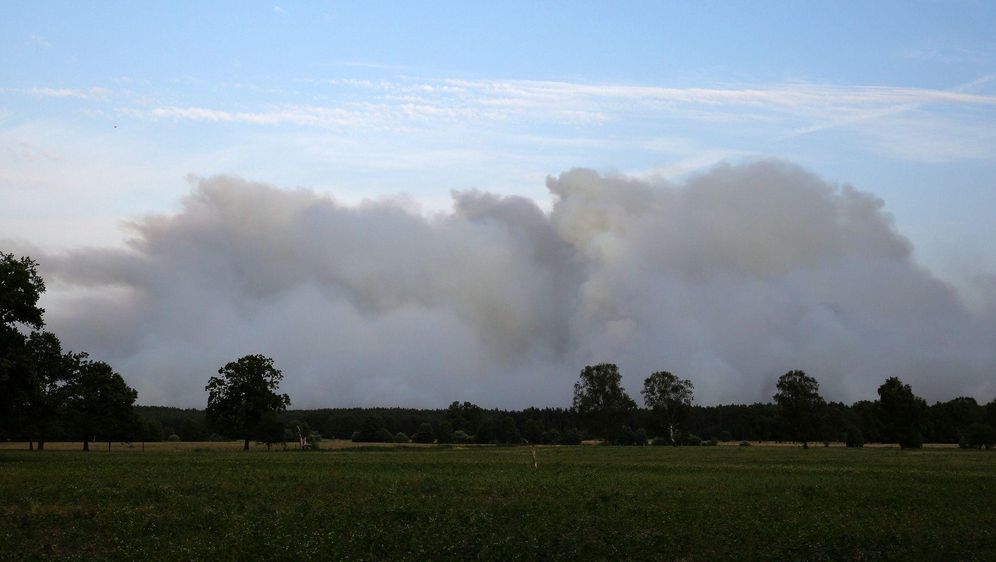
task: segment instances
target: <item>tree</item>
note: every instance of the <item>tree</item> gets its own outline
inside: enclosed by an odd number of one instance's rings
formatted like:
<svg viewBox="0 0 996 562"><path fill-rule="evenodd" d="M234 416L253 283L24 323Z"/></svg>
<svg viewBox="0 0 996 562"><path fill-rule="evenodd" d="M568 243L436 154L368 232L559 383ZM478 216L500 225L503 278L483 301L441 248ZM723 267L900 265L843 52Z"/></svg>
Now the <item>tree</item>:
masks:
<svg viewBox="0 0 996 562"><path fill-rule="evenodd" d="M896 377L890 377L878 388L879 400L879 411L883 422L885 438L889 441L898 443L901 448L922 448L922 434L927 416L927 405L923 399L915 395L908 384L904 384Z"/></svg>
<svg viewBox="0 0 996 562"><path fill-rule="evenodd" d="M668 430L671 444L676 447L675 431L679 424L686 419L690 411L693 397L693 385L690 380L680 378L666 371L652 373L644 382L644 387L641 393L643 395L645 404L663 424Z"/></svg>
<svg viewBox="0 0 996 562"><path fill-rule="evenodd" d="M210 378L205 390L209 393L206 415L208 422L216 432L244 439L244 450L249 450L249 441L254 431L267 413L277 413L285 411L290 402L288 395L276 393L283 376L280 370L275 367L272 358L257 354L244 356L233 362L228 363L217 371L220 376Z"/></svg>
<svg viewBox="0 0 996 562"><path fill-rule="evenodd" d="M815 434L826 409L826 403L819 393L819 384L814 378L807 376L802 370L792 370L779 377L777 384L777 392L774 397L779 409L780 416L795 435L803 444L803 448L808 448L808 441Z"/></svg>
<svg viewBox="0 0 996 562"><path fill-rule="evenodd" d="M435 433L431 424L427 422L424 422L419 425L418 431L411 437L411 441L418 443L433 443L436 439Z"/></svg>
<svg viewBox="0 0 996 562"><path fill-rule="evenodd" d="M285 426L278 418L276 413L272 411L266 411L263 415L259 423L254 430L254 437L259 442L265 443L268 451L270 450L272 445L276 443L285 443Z"/></svg>
<svg viewBox="0 0 996 562"><path fill-rule="evenodd" d="M27 257L16 258L11 254L0 252L0 430L11 429L16 420L23 419L26 414L27 403L36 389L34 373L26 346L26 338L18 329L22 326L37 330L43 327L43 310L36 304L46 287L37 272L37 263Z"/></svg>
<svg viewBox="0 0 996 562"><path fill-rule="evenodd" d="M989 425L984 423L973 423L964 429L964 434L960 442L960 445L967 448L990 449L996 444L996 429Z"/></svg>
<svg viewBox="0 0 996 562"><path fill-rule="evenodd" d="M30 437L38 440L38 450L43 450L47 436L57 421L64 397L61 389L69 377L69 366L67 357L63 355L60 340L53 333L35 331L30 334L25 344L32 364L33 380L27 406L26 426Z"/></svg>
<svg viewBox="0 0 996 562"><path fill-rule="evenodd" d="M586 367L580 373L578 382L575 383L572 409L587 421L589 426L611 442L627 417L636 408L636 404L626 393L621 384L621 376L615 364L605 363Z"/></svg>
<svg viewBox="0 0 996 562"><path fill-rule="evenodd" d="M66 383L59 391L66 413L67 424L73 433L83 438L83 451L89 451L89 444L94 435L106 438L109 444L113 439L128 439L138 430L139 421L133 407L137 394L107 363L89 360L87 353L66 354L65 359L68 365Z"/></svg>

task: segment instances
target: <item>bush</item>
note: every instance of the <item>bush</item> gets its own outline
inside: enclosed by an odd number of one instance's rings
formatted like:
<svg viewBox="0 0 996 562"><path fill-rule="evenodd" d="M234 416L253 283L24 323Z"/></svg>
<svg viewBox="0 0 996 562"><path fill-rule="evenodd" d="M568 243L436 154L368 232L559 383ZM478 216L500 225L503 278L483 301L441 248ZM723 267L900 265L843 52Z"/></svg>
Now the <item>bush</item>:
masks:
<svg viewBox="0 0 996 562"><path fill-rule="evenodd" d="M708 439L710 440L706 440L701 443L702 446L717 446L719 442L715 439Z"/></svg>
<svg viewBox="0 0 996 562"><path fill-rule="evenodd" d="M860 429L855 425L849 425L845 431L845 443L848 448L862 448L865 442L863 434Z"/></svg>
<svg viewBox="0 0 996 562"><path fill-rule="evenodd" d="M672 444L669 438L661 437L656 437L651 440L650 444L653 446L668 446Z"/></svg>
<svg viewBox="0 0 996 562"><path fill-rule="evenodd" d="M464 444L469 443L473 441L473 437L469 435L462 430L458 430L452 433L452 442L456 444Z"/></svg>
<svg viewBox="0 0 996 562"><path fill-rule="evenodd" d="M542 443L547 444L557 444L561 442L561 436L560 432L556 429L550 429L542 433L541 439Z"/></svg>
<svg viewBox="0 0 996 562"><path fill-rule="evenodd" d="M996 443L996 429L987 424L981 423L973 423L965 429L959 444L962 448L987 449L991 449Z"/></svg>
<svg viewBox="0 0 996 562"><path fill-rule="evenodd" d="M560 439L560 443L564 445L579 445L583 442L580 433L574 428L569 428L562 433Z"/></svg>
<svg viewBox="0 0 996 562"><path fill-rule="evenodd" d="M646 430L643 428L639 428L634 432L633 437L633 444L639 446L643 446L647 445L648 441Z"/></svg>
<svg viewBox="0 0 996 562"><path fill-rule="evenodd" d="M393 440L396 443L411 443L412 441L404 432L399 432L394 435Z"/></svg>
<svg viewBox="0 0 996 562"><path fill-rule="evenodd" d="M700 446L702 443L702 439L698 436L694 434L689 434L685 439L685 444L691 446Z"/></svg>
<svg viewBox="0 0 996 562"><path fill-rule="evenodd" d="M167 438L167 441L174 442L178 442L181 440L179 436L177 434L173 433L174 434L170 434Z"/></svg>
<svg viewBox="0 0 996 562"><path fill-rule="evenodd" d="M912 431L900 436L899 444L902 449L921 449L923 444L922 436L918 431Z"/></svg>
<svg viewBox="0 0 996 562"><path fill-rule="evenodd" d="M751 443L748 441L744 440L739 443L739 446L743 447L747 447L751 446Z"/></svg>
<svg viewBox="0 0 996 562"><path fill-rule="evenodd" d="M733 441L733 437L731 433L725 430L720 432L718 439L723 442L728 442Z"/></svg>
<svg viewBox="0 0 996 562"><path fill-rule="evenodd" d="M411 440L417 443L432 443L436 441L435 433L430 423L421 423L418 430L412 437Z"/></svg>
<svg viewBox="0 0 996 562"><path fill-rule="evenodd" d="M437 442L441 444L453 443L453 431L452 424L448 421L444 420L439 422L435 433L436 435Z"/></svg>

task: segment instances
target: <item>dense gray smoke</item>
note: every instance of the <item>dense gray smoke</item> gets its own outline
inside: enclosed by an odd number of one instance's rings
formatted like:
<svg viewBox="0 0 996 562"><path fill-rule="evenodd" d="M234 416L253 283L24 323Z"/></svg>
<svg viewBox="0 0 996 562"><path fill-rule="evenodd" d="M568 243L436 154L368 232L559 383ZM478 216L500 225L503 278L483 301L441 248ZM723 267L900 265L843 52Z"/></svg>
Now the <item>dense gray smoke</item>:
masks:
<svg viewBox="0 0 996 562"><path fill-rule="evenodd" d="M289 191L225 176L200 180L177 214L139 218L127 250L83 249L60 255L37 255L49 280L74 292L49 305L48 323L71 349L84 349L114 365L140 392L140 402L203 407L205 382L223 363L249 353L270 354L286 375L284 386L296 407L363 405L443 406L453 400L470 400L485 406L567 405L579 370L590 362L619 363L627 390L637 399L644 376L665 369L693 380L699 403L770 401L776 377L790 369L803 369L820 380L826 398L847 401L870 398L886 376L898 376L930 400L969 394L988 401L996 394L993 311L969 311L953 290L914 262L910 243L897 233L880 200L850 187L837 188L790 164L770 161L740 166L719 166L676 186L574 169L546 182L556 201L548 214L530 200L471 191L455 193L453 212L427 217L392 201L349 207L307 190Z"/></svg>

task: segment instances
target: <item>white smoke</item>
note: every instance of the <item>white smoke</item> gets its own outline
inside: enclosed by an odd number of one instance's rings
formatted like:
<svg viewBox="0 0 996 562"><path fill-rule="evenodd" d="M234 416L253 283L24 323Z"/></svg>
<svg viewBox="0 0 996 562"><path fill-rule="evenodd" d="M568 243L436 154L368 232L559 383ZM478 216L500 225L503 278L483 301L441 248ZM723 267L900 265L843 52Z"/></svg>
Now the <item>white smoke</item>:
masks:
<svg viewBox="0 0 996 562"><path fill-rule="evenodd" d="M872 397L884 378L897 375L931 400L969 394L988 401L996 392L996 334L993 309L973 314L952 289L915 263L910 242L897 233L880 200L850 187L837 188L790 164L768 161L739 166L718 166L679 185L572 170L546 182L556 201L549 215L528 199L470 191L455 193L452 213L426 217L395 201L349 207L307 190L289 191L224 175L200 180L177 214L144 217L133 222L134 236L126 250L90 249L37 257L50 281L85 292L48 307L48 323L70 349L84 349L113 364L140 393L140 403L203 406L205 381L224 363L251 352L271 355L286 375L284 386L296 407L363 405L443 406L453 400L470 400L485 406L567 405L579 369L591 362L618 362L630 394L637 398L644 376L663 368L693 380L702 403L769 401L777 376L797 367L817 377L827 398L848 401Z"/></svg>

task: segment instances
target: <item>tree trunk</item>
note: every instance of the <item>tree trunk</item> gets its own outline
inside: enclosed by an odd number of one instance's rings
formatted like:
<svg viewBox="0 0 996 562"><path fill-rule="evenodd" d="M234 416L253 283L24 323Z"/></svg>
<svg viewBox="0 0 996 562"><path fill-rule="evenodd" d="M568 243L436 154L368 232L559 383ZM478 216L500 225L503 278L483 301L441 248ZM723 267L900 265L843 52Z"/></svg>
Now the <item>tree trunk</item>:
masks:
<svg viewBox="0 0 996 562"><path fill-rule="evenodd" d="M107 446L107 450L110 451L111 449L111 441L108 441Z"/></svg>
<svg viewBox="0 0 996 562"><path fill-rule="evenodd" d="M91 450L89 448L89 436L85 436L87 437L84 437L83 447L83 451L89 452L87 451Z"/></svg>
<svg viewBox="0 0 996 562"><path fill-rule="evenodd" d="M803 449L808 449L808 441L805 439L803 439Z"/></svg>
<svg viewBox="0 0 996 562"><path fill-rule="evenodd" d="M39 451L43 451L44 449L45 441L43 440L39 440L38 443L37 450Z"/></svg>
<svg viewBox="0 0 996 562"><path fill-rule="evenodd" d="M247 437L244 441L244 445L243 449L244 451L248 451L249 449L249 440Z"/></svg>
<svg viewBox="0 0 996 562"><path fill-rule="evenodd" d="M675 440L674 424L669 424L669 435L671 442L672 446L677 446L677 444Z"/></svg>
<svg viewBox="0 0 996 562"><path fill-rule="evenodd" d="M29 451L34 451L34 444L33 440L29 438L29 442L28 440L29 446Z"/></svg>

